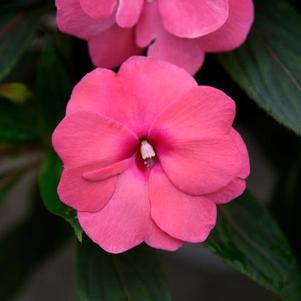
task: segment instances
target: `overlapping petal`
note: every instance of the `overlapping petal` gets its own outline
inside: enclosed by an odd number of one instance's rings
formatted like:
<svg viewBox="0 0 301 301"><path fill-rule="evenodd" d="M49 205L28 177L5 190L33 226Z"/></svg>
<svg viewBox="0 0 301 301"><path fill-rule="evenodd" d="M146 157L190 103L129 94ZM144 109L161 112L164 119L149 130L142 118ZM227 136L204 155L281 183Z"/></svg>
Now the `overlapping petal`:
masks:
<svg viewBox="0 0 301 301"><path fill-rule="evenodd" d="M111 69L117 67L122 63L128 58L134 55L136 55L142 52L142 49L136 46L135 39L135 33L133 28L122 28L114 25L108 29L100 34L90 38L88 41L89 51L94 65L103 67Z"/></svg>
<svg viewBox="0 0 301 301"><path fill-rule="evenodd" d="M127 28L132 27L137 23L139 18L142 11L145 0L119 0L119 4L116 16L116 21L119 26Z"/></svg>
<svg viewBox="0 0 301 301"><path fill-rule="evenodd" d="M231 183L219 190L207 196L217 204L225 204L238 197L245 191L246 185L246 179L249 175L250 171L250 166L249 157L246 145L239 134L236 130L232 129L231 134L233 141L237 146L241 156L242 160L241 168L237 176Z"/></svg>
<svg viewBox="0 0 301 301"><path fill-rule="evenodd" d="M205 54L198 40L181 38L172 35L165 31L160 30L158 33L153 43L149 46L148 51L148 56L159 59L165 60L182 68L183 68L191 74L195 74L198 70L203 64L205 58Z"/></svg>
<svg viewBox="0 0 301 301"><path fill-rule="evenodd" d="M64 163L64 167L68 169L86 165L95 162L99 162L114 163L129 157L134 151L137 141L135 134L127 129L121 124L112 120L97 114L83 111L65 117L57 127L53 133L52 142L56 151Z"/></svg>
<svg viewBox="0 0 301 301"><path fill-rule="evenodd" d="M235 112L235 107L233 101L222 92L213 88L205 87L199 87L194 89L179 101L165 110L154 123L149 134L151 140L155 141L160 163L170 179L177 187L186 192L195 195L205 194L214 192L224 187L234 180L238 174L241 168L243 158L237 146L233 141L231 134L231 128Z"/></svg>
<svg viewBox="0 0 301 301"><path fill-rule="evenodd" d="M92 18L99 19L105 18L110 16L113 12L117 4L117 0L79 0L80 4L81 7L86 14Z"/></svg>
<svg viewBox="0 0 301 301"><path fill-rule="evenodd" d="M147 57L133 57L126 61L121 67L119 73L119 77L123 84L124 90L127 91L127 101L125 105L131 110L126 117L132 122L136 133L144 133L152 122L165 107L176 101L186 94L191 89L197 86L196 81L185 71L164 61L157 60Z"/></svg>
<svg viewBox="0 0 301 301"><path fill-rule="evenodd" d="M196 38L212 32L218 29L224 24L228 17L228 0L202 0L204 1L196 0L175 0L171 2L170 0L158 0L159 9L165 29L172 34L184 38Z"/></svg>
<svg viewBox="0 0 301 301"><path fill-rule="evenodd" d="M176 188L169 180L161 168L156 167L152 169L149 180L149 190L151 205L151 216L160 228L172 236L184 241L193 242L200 242L205 241L216 222L216 206L213 201L201 196L192 196L184 193Z"/></svg>
<svg viewBox="0 0 301 301"><path fill-rule="evenodd" d="M181 67L188 71L189 73L194 74L200 67L203 63L204 59L204 53L198 39L194 39L180 38L167 32L163 27L156 2L145 4L142 14L136 29L136 43L141 47L148 47L148 56L159 59L162 59Z"/></svg>
<svg viewBox="0 0 301 301"><path fill-rule="evenodd" d="M75 36L84 39L88 39L101 33L108 29L114 24L115 20L114 16L111 16L105 19L100 20L96 20L91 18L85 14L80 5L79 0L56 0L57 16L56 20L58 26L60 30L64 32Z"/></svg>
<svg viewBox="0 0 301 301"><path fill-rule="evenodd" d="M220 29L200 38L199 42L201 46L204 51L213 52L227 51L232 50L240 46L244 43L250 30L252 24L254 19L254 9L252 0L229 0L229 16L226 22Z"/></svg>
<svg viewBox="0 0 301 301"><path fill-rule="evenodd" d="M101 181L90 181L86 179L83 175L89 172L95 168L100 164L93 164L86 166L82 166L74 168L68 169L65 168L62 173L58 188L58 194L61 200L67 205L77 210L84 211L93 212L97 211L101 209L105 206L112 196L115 190L117 179L117 175L113 175L104 179ZM100 165L103 166L104 162Z"/></svg>
<svg viewBox="0 0 301 301"><path fill-rule="evenodd" d="M181 246L182 242L171 237L163 232L153 224L150 215L150 207L148 198L147 183L143 175L134 166L120 175L113 197L103 209L94 213L82 212L78 212L78 218L82 227L89 237L107 251L113 253L121 253L139 244L145 240L152 245L156 245L157 248L161 248L173 250Z"/></svg>
<svg viewBox="0 0 301 301"><path fill-rule="evenodd" d="M83 110L96 112L113 119L140 133L146 130L154 119L165 107L183 96L191 89L197 86L196 81L185 71L162 61L156 61L154 64L154 59L142 57L134 57L125 62L117 75L111 71L102 69L96 69L85 76L75 87L66 111L68 115Z"/></svg>

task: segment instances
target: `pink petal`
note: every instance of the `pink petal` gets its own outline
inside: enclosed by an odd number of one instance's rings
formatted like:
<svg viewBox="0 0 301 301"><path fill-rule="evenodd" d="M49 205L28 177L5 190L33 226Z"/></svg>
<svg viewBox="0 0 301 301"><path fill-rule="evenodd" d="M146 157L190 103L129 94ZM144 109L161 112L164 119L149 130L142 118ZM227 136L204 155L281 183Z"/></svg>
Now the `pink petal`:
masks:
<svg viewBox="0 0 301 301"><path fill-rule="evenodd" d="M238 132L232 128L231 134L232 138L236 144L239 150L242 157L242 166L237 178L233 180L230 184L214 193L206 196L218 204L225 204L238 197L243 193L246 188L246 182L245 180L248 176L250 172L250 165L248 152L246 146Z"/></svg>
<svg viewBox="0 0 301 301"><path fill-rule="evenodd" d="M205 197L194 197L184 193L177 189L169 180L160 168L153 168L150 175L149 184L149 189L151 204L151 214L155 222L161 229L172 236L184 241L193 242L203 242L208 236L210 232L215 225L216 221L216 204Z"/></svg>
<svg viewBox="0 0 301 301"><path fill-rule="evenodd" d="M250 173L250 163L248 151L246 145L243 140L239 133L234 129L232 129L231 134L232 138L236 144L241 154L243 159L242 162L242 167L239 174L239 177L244 179L248 177Z"/></svg>
<svg viewBox="0 0 301 301"><path fill-rule="evenodd" d="M205 139L196 141L178 142L173 141L173 150L166 152L158 152L160 161L164 170L172 182L180 189L193 195L198 195L211 193L216 191L227 185L235 179L240 169L242 162L240 154L235 146L229 136L219 138Z"/></svg>
<svg viewBox="0 0 301 301"><path fill-rule="evenodd" d="M106 167L94 168L91 170L85 171L82 175L83 178L90 181L103 181L112 177L120 174L127 169L129 165L130 159L126 159L110 165L104 166Z"/></svg>
<svg viewBox="0 0 301 301"><path fill-rule="evenodd" d="M246 182L245 180L240 178L235 178L231 183L217 191L211 194L206 195L206 197L217 204L225 204L240 196L245 191L246 187Z"/></svg>
<svg viewBox="0 0 301 301"><path fill-rule="evenodd" d="M119 5L116 16L116 21L119 26L129 28L127 27L132 27L137 23L143 8L144 2L146 0L119 0Z"/></svg>
<svg viewBox="0 0 301 301"><path fill-rule="evenodd" d="M157 35L155 40L153 44L149 46L148 51L148 56L159 59L164 60L183 68L191 74L195 74L200 68L203 64L205 56L198 39L191 39L179 38L168 33L164 31L160 31Z"/></svg>
<svg viewBox="0 0 301 301"><path fill-rule="evenodd" d="M113 25L115 21L113 17L107 18L103 20L96 20L91 18L84 13L82 9L78 0L56 0L57 14L57 25L61 31L75 36L84 39L88 39L94 36L99 34L109 28Z"/></svg>
<svg viewBox="0 0 301 301"><path fill-rule="evenodd" d="M180 98L197 85L196 81L185 71L175 66L165 62L143 57L132 57L124 63L120 69L119 74L115 75L112 71L101 69L97 69L88 74L78 83L74 89L69 103L67 109L67 115L83 110L97 112L112 119L116 120L137 132L142 133L149 126L162 110L166 106Z"/></svg>
<svg viewBox="0 0 301 301"><path fill-rule="evenodd" d="M148 56L159 59L165 60L183 68L187 71L192 74L196 73L203 63L204 59L204 52L201 47L198 39L191 39L179 38L166 32L161 21L156 2L155 2L145 4L140 20L136 27L136 43L141 47L146 47L152 42L153 42L149 47L148 52Z"/></svg>
<svg viewBox="0 0 301 301"><path fill-rule="evenodd" d="M145 178L134 166L120 175L114 195L106 206L101 210L95 213L82 212L78 212L78 219L83 229L91 239L105 250L112 253L121 253L138 245L144 241L149 241L163 249L174 249L180 246L180 242L168 236L158 229L154 229L150 215L150 210L149 201L147 195L147 183Z"/></svg>
<svg viewBox="0 0 301 301"><path fill-rule="evenodd" d="M179 37L190 38L196 38L205 35L214 31L221 27L224 24L228 17L228 0L212 0L208 1L192 0L172 0L172 4L170 0L158 0L159 9L161 14L163 23L166 30L172 34Z"/></svg>
<svg viewBox="0 0 301 301"><path fill-rule="evenodd" d="M163 250L174 251L179 249L184 243L184 242L173 237L162 231L155 223L151 217L150 220L148 227L148 234L145 238L145 243L154 248Z"/></svg>
<svg viewBox="0 0 301 301"><path fill-rule="evenodd" d="M206 194L214 192L226 186L237 177L244 163L242 155L236 143L231 136L231 127L235 111L235 107L233 101L221 91L208 87L199 87L194 89L179 101L171 106L163 112L155 122L149 134L150 140L154 141L159 159L164 170L170 179L177 187L186 192L195 195Z"/></svg>
<svg viewBox="0 0 301 301"><path fill-rule="evenodd" d="M58 194L62 202L71 207L77 210L84 211L94 212L100 210L105 206L112 196L115 190L116 184L118 177L116 176L110 177L101 181L89 181L83 177L83 174L88 171L95 166L91 164L90 166L86 166L69 169L64 169L60 181L58 188Z"/></svg>
<svg viewBox="0 0 301 301"><path fill-rule="evenodd" d="M74 88L72 92L71 98L67 106L66 112L67 116L76 112L85 111L89 111L105 115L110 118L114 117L118 108L115 109L114 103L118 104L116 107L118 107L120 100L120 98L123 103L124 99L121 90L121 86L116 74L110 70L97 68L92 71L84 76L80 81ZM110 113L111 109L113 111Z"/></svg>
<svg viewBox="0 0 301 301"><path fill-rule="evenodd" d="M197 85L196 81L185 71L175 66L163 61L159 61L148 57L135 57L130 59L122 65L119 71L119 78L122 80L124 89L128 94L126 102L125 104L127 112L128 120L131 120L136 133L142 133L147 127L147 130L154 119L165 107L181 98L184 95L191 89Z"/></svg>
<svg viewBox="0 0 301 301"><path fill-rule="evenodd" d="M200 44L205 51L212 52L227 51L232 50L238 47L243 44L246 39L254 19L254 8L252 0L229 0L229 17L225 24L221 28L216 31L205 36L200 38L199 41Z"/></svg>
<svg viewBox="0 0 301 301"><path fill-rule="evenodd" d="M81 7L87 15L91 17L91 18L100 19L105 18L111 15L113 12L116 6L117 2L117 0L79 0Z"/></svg>
<svg viewBox="0 0 301 301"><path fill-rule="evenodd" d="M163 112L162 112L153 125L152 129L150 130L151 136L161 135L159 133L164 133L168 138L174 140L178 143L215 137L219 137L229 133L231 129L235 114L235 104L233 100L223 92L214 88L206 86L199 86L193 88L184 96L179 100L171 105Z"/></svg>
<svg viewBox="0 0 301 301"><path fill-rule="evenodd" d="M89 41L89 51L93 62L95 66L107 68L111 69L117 67L122 63L128 58L134 55L141 53L142 49L138 48L135 43L135 36L134 29L124 29L114 25L109 29L99 35L92 37Z"/></svg>
<svg viewBox="0 0 301 301"><path fill-rule="evenodd" d="M64 163L64 167L68 169L86 165L95 162L104 161L114 163L132 155L137 143L137 138L135 135L120 124L114 121L91 112L78 112L64 118L57 127L53 133L52 142L56 151Z"/></svg>
<svg viewBox="0 0 301 301"><path fill-rule="evenodd" d="M154 1L152 3L148 2L144 4L140 19L136 26L136 44L140 47L145 47L147 46L154 40L157 35L158 30L163 30L161 29L162 27L161 18L159 14L158 9L157 3Z"/></svg>

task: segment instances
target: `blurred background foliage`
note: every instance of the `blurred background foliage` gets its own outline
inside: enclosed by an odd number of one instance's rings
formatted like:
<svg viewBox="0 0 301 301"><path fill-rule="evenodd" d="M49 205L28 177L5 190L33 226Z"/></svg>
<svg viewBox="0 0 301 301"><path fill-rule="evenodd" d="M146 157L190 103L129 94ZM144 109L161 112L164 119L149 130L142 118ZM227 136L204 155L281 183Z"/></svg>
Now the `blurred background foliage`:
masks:
<svg viewBox="0 0 301 301"><path fill-rule="evenodd" d="M92 69L85 43L57 32L54 18L55 12L53 0L1 0L0 7L0 209L7 200L7 194L30 172L35 172L29 213L23 219L11 227L0 232L0 301L13 300L36 267L56 252L62 246L77 238L76 286L80 300L85 301L103 300L116 301L122 300L167 301L172 299L155 252L144 245L122 255L109 255L91 243L83 234L77 221L75 212L61 203L55 193L61 170L61 163L51 148L51 132L62 117L72 88L83 75ZM199 83L215 86L223 90L237 101L237 127L249 136L262 149L276 173L276 184L270 197L264 204L256 196L256 191L248 191L238 200L229 205L220 207L218 225L204 246L231 266L285 301L301 301L301 242L300 238L301 226L301 182L301 17L300 2L296 0L259 0L254 2L256 7L256 21L247 43L238 50L227 54L208 55L203 69L195 76Z"/></svg>

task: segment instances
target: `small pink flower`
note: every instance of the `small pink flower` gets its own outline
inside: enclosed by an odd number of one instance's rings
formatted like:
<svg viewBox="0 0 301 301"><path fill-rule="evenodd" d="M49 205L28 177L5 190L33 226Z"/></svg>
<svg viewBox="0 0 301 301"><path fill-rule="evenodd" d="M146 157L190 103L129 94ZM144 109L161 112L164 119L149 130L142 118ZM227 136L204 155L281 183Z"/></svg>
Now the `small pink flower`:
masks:
<svg viewBox="0 0 301 301"><path fill-rule="evenodd" d="M88 41L90 53L94 64L100 67L111 68L119 66L128 57L141 53L144 48L148 48L148 56L165 60L182 67L193 74L202 66L205 52L219 52L232 50L240 46L245 40L252 24L254 15L253 0L126 0L56 0L58 28L62 31Z"/></svg>
<svg viewBox="0 0 301 301"><path fill-rule="evenodd" d="M215 88L204 86L198 86L192 76L184 70L166 62L144 57L132 57L123 64L117 74L109 70L99 68L86 75L74 88L67 110L66 116L57 127L53 135L53 145L63 162L64 168L58 188L58 194L63 202L77 210L80 224L90 238L108 252L117 253L125 251L143 242L155 248L170 250L176 250L185 242L201 242L205 240L216 223L216 204L225 204L241 194L245 188L245 180L249 173L249 162L247 150L239 134L232 127L235 111L235 105L231 98Z"/></svg>

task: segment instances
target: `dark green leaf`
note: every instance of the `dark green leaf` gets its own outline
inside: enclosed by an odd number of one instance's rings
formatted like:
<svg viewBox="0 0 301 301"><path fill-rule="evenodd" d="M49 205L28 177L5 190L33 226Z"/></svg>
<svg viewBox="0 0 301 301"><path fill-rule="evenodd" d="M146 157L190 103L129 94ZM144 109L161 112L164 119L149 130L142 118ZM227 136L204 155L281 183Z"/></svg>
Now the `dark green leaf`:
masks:
<svg viewBox="0 0 301 301"><path fill-rule="evenodd" d="M42 199L47 209L52 213L65 219L72 226L79 241L81 241L82 237L82 230L78 222L76 213L73 209L68 207L61 202L58 197L57 192L57 188L59 181L60 176L62 169L62 165L58 157L51 151L45 158L43 163L39 172L39 186Z"/></svg>
<svg viewBox="0 0 301 301"><path fill-rule="evenodd" d="M105 252L96 245L84 238L84 243L80 245L78 250L77 273L77 287L81 301L170 301L171 299L158 262L156 258L153 250L144 246L135 249L123 254L117 255L113 255Z"/></svg>
<svg viewBox="0 0 301 301"><path fill-rule="evenodd" d="M46 212L38 210L27 220L21 223L8 233L6 233L4 237L0 239L0 264L1 268L0 279L1 286L0 293L0 301L12 301L23 285L34 270L40 263L48 257L54 254L57 249L70 237L70 234L63 224L57 222L55 218Z"/></svg>
<svg viewBox="0 0 301 301"><path fill-rule="evenodd" d="M301 297L301 276L299 268L287 242L275 221L267 211L260 205L256 201L248 192L243 197L224 207L220 208L218 225L210 237L206 244L215 254L241 272L273 292L286 301L300 301Z"/></svg>
<svg viewBox="0 0 301 301"><path fill-rule="evenodd" d="M256 19L254 27L248 41L237 51L222 55L219 57L222 64L232 77L246 92L256 103L270 114L279 122L301 135L301 29L301 15L291 6L283 0L272 1L266 0L256 1Z"/></svg>
<svg viewBox="0 0 301 301"><path fill-rule="evenodd" d="M47 39L41 57L38 67L36 87L36 95L39 102L41 104L44 117L48 130L51 131L64 116L66 105L71 93L71 83L61 61L56 54L50 43L50 39Z"/></svg>
<svg viewBox="0 0 301 301"><path fill-rule="evenodd" d="M12 143L28 141L35 140L39 138L39 129L37 125L39 122L37 114L33 105L33 103L28 103L17 105L4 100L0 100L0 143Z"/></svg>
<svg viewBox="0 0 301 301"><path fill-rule="evenodd" d="M21 11L17 13L13 12L9 12L4 14L0 14L0 77L0 81L8 74L17 62L20 57L33 37L39 23L41 14L41 9L31 9L33 10Z"/></svg>

